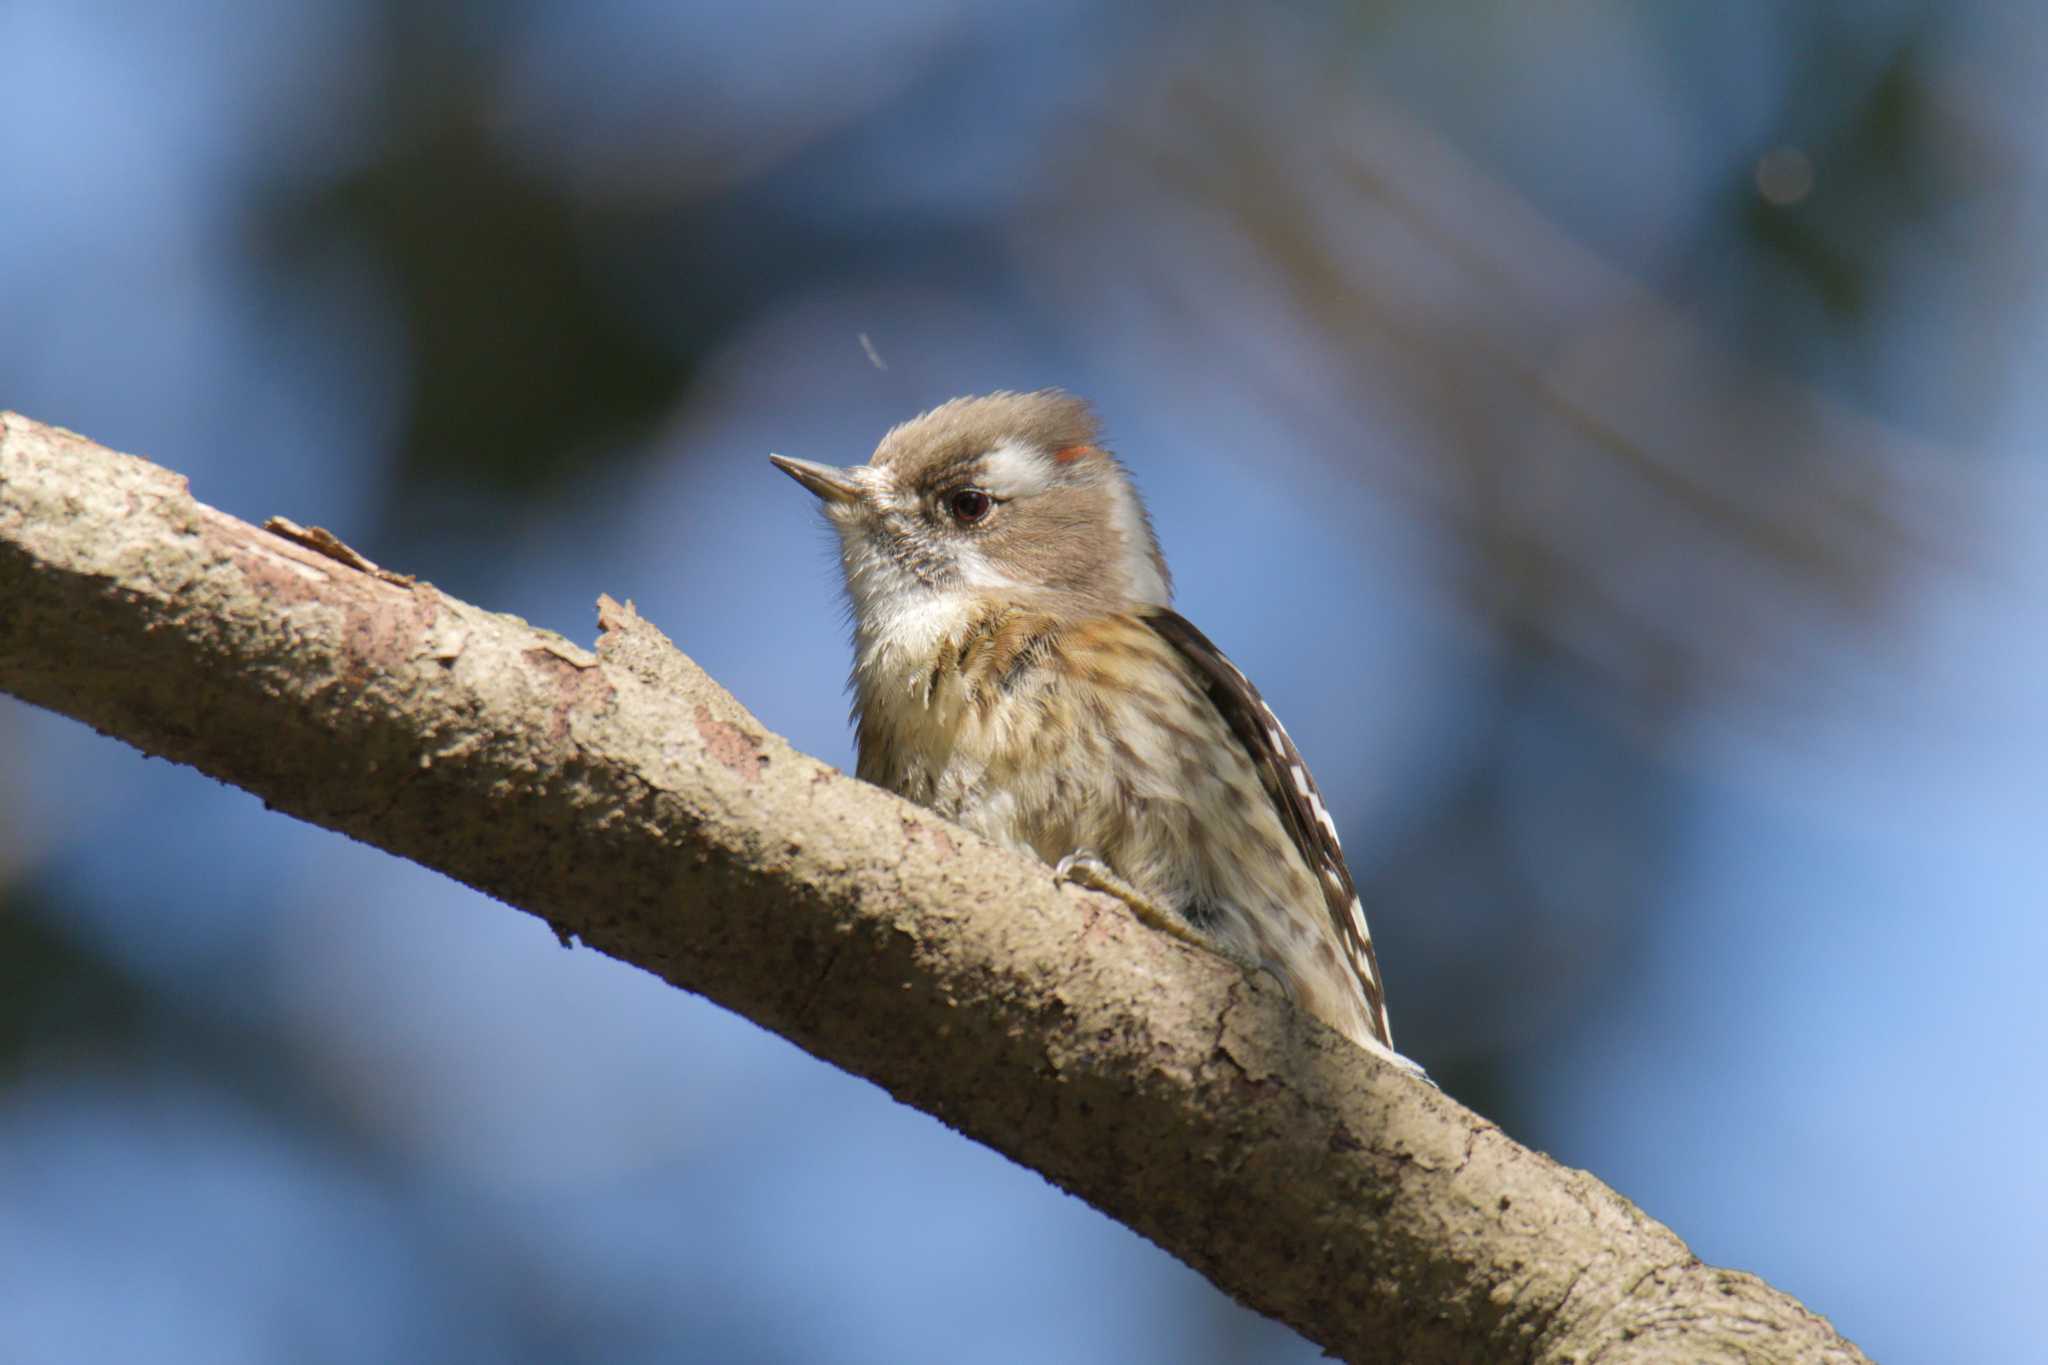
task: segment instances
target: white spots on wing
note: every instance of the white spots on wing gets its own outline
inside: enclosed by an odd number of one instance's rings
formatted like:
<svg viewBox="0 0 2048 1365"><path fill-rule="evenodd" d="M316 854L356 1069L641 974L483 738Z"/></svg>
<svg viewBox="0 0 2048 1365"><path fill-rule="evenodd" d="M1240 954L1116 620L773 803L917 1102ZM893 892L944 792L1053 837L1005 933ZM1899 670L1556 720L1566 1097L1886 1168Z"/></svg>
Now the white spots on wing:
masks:
<svg viewBox="0 0 2048 1365"><path fill-rule="evenodd" d="M1277 822L1292 840L1294 874L1281 886L1270 877L1248 878L1218 899L1224 903L1243 898L1263 913L1220 920L1224 938L1232 927L1251 936L1249 957L1274 970L1277 978L1301 991L1306 1005L1363 1046L1384 1051L1390 1048L1387 1010L1362 905L1344 865L1338 829L1285 726L1241 671L1218 651L1188 650L1210 675L1210 692L1252 763L1241 776L1259 778L1261 802L1248 781L1234 784L1257 813L1249 818Z"/></svg>
<svg viewBox="0 0 2048 1365"><path fill-rule="evenodd" d="M1372 940L1364 913L1361 900L1354 894L1350 903L1350 912L1351 924L1359 942L1365 945L1370 945Z"/></svg>
<svg viewBox="0 0 2048 1365"><path fill-rule="evenodd" d="M1290 774L1297 792L1305 798L1314 799L1313 793L1304 764L1298 761L1294 761L1289 764Z"/></svg>
<svg viewBox="0 0 2048 1365"><path fill-rule="evenodd" d="M1365 997L1369 1008L1371 993L1376 990L1378 985L1371 962L1362 952L1354 951L1351 958L1352 969L1361 982L1367 983L1366 988L1360 993Z"/></svg>
<svg viewBox="0 0 2048 1365"><path fill-rule="evenodd" d="M1333 848L1341 853L1341 838L1334 820L1314 783L1297 755L1292 755L1290 770L1295 780L1297 791L1306 800L1322 832L1328 839Z"/></svg>
<svg viewBox="0 0 2048 1365"><path fill-rule="evenodd" d="M1333 819L1317 792L1312 785L1303 793L1308 799L1318 821L1334 846L1341 850L1341 840ZM1298 764L1297 771L1302 771Z"/></svg>

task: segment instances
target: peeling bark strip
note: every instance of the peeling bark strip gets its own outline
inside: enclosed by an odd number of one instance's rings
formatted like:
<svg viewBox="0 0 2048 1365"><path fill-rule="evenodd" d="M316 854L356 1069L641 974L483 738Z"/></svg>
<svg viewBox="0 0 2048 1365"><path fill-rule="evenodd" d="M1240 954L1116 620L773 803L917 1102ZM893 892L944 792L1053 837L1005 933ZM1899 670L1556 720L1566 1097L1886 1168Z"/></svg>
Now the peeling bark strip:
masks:
<svg viewBox="0 0 2048 1365"><path fill-rule="evenodd" d="M1517 1145L1457 1103L1369 1057L1218 960L1144 929L1108 898L1056 890L1047 870L789 749L630 609L604 598L597 653L369 565L334 537L272 535L194 501L178 475L13 414L0 415L0 688L252 791L280 809L435 868L765 1025L1042 1173L1176 1254L1234 1295L1351 1361L1862 1361L1824 1321L1752 1276L1701 1265L1674 1235L1595 1180Z"/></svg>

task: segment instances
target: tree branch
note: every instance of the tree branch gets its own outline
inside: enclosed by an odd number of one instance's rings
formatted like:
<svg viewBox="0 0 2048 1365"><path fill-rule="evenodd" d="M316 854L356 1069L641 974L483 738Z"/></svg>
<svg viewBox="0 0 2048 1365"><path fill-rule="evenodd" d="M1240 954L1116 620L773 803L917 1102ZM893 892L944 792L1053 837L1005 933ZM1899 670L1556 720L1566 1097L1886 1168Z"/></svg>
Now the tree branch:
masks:
<svg viewBox="0 0 2048 1365"><path fill-rule="evenodd" d="M452 875L607 953L721 1003L1034 1169L1150 1238L1235 1296L1352 1361L1862 1361L1825 1321L1752 1276L1702 1265L1674 1235L1595 1180L1521 1147L1451 1099L1373 1059L1222 961L1143 928L1109 898L1054 888L1046 869L789 748L632 611L602 598L597 652L375 567L320 533L255 528L193 500L180 476L14 414L0 414L0 688L257 794L274 807Z"/></svg>

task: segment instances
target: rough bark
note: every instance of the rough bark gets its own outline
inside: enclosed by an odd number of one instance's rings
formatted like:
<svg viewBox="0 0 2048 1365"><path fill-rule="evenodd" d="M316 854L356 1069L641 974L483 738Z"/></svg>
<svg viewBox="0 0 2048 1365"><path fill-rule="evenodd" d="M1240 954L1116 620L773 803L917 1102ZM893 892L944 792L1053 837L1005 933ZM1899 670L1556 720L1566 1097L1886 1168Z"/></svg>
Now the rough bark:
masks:
<svg viewBox="0 0 2048 1365"><path fill-rule="evenodd" d="M1675 1235L1587 1174L1558 1166L1433 1089L1379 1063L1223 962L1142 927L1110 899L1054 887L1045 869L789 748L632 611L603 598L596 651L368 564L322 533L258 529L195 501L178 475L13 414L0 415L0 688L257 794L275 808L443 871L603 951L735 1010L1034 1169L1160 1244L1230 1293L1351 1361L1862 1361L1824 1320L1752 1276L1701 1264Z"/></svg>

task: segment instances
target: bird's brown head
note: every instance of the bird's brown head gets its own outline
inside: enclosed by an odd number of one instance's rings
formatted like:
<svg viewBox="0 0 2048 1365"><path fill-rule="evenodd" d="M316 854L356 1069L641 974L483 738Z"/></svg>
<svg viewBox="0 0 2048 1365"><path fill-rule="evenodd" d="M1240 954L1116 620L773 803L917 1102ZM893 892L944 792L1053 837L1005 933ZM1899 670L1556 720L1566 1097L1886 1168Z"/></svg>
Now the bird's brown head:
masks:
<svg viewBox="0 0 2048 1365"><path fill-rule="evenodd" d="M816 495L840 535L847 584L857 621L866 627L878 616L896 616L943 596L967 594L1025 601L1053 610L1104 611L1167 605L1171 584L1146 512L1125 470L1101 444L1097 422L1085 402L1057 390L957 398L888 431L867 464L840 468L772 455L773 462Z"/></svg>

